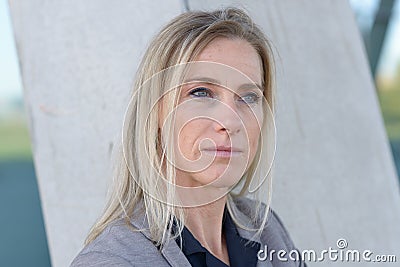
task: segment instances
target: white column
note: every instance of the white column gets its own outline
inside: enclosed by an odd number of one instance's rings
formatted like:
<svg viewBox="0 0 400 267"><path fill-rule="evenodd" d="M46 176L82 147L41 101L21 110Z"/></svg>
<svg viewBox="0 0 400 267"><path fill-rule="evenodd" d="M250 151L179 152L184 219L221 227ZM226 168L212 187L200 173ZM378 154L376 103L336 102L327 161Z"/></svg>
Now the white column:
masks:
<svg viewBox="0 0 400 267"><path fill-rule="evenodd" d="M46 1L10 1L10 7L20 62L24 88L26 109L28 113L36 172L38 179L50 253L53 266L67 266L82 247L85 238L90 228L103 209L111 172L110 154L116 140L121 131L123 116L129 99L132 82L139 60L151 37L168 21L182 11L180 1L148 1L68 0Z"/></svg>

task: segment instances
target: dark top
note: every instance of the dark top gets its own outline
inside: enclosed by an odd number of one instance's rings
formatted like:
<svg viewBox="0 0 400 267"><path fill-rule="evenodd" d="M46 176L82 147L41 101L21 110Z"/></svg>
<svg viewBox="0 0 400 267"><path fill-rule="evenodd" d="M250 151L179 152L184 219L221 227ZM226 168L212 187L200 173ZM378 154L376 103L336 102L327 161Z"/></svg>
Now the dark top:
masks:
<svg viewBox="0 0 400 267"><path fill-rule="evenodd" d="M256 266L258 261L257 254L260 249L260 243L246 239L240 236L232 219L228 212L225 209L223 220L223 231L225 235L230 264L231 267L249 267ZM205 248L199 242L185 226L182 233L182 251L192 266L197 267L227 267L227 265L212 254ZM177 242L179 246L179 239L176 239Z"/></svg>

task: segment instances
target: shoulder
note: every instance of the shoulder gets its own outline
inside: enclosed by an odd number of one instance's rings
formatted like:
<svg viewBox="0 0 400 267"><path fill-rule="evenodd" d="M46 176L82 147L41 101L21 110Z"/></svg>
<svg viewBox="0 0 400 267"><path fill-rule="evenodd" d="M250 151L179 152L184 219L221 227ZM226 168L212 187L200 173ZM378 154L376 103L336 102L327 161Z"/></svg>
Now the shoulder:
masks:
<svg viewBox="0 0 400 267"><path fill-rule="evenodd" d="M94 240L82 249L71 264L72 267L85 266L133 266L142 265L156 261L162 258L160 253L154 245L142 232L135 230L130 227L122 220L119 220L112 223Z"/></svg>

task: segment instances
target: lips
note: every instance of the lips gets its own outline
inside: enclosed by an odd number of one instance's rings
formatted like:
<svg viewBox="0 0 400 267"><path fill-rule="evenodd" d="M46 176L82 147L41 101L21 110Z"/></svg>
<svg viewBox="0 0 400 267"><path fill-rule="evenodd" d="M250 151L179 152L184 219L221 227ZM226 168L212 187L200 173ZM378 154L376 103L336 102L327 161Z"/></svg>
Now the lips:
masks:
<svg viewBox="0 0 400 267"><path fill-rule="evenodd" d="M242 152L242 150L238 148L228 146L218 145L220 146L205 148L201 150L205 152L205 153L212 154L217 157L226 157L239 156Z"/></svg>

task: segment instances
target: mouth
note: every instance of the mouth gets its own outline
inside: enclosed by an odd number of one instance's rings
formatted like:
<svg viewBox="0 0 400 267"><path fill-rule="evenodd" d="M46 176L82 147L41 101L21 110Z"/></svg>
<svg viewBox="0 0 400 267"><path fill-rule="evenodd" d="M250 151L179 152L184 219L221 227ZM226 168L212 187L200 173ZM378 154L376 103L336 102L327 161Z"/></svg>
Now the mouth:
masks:
<svg viewBox="0 0 400 267"><path fill-rule="evenodd" d="M239 149L234 147L226 146L218 146L216 147L205 148L201 150L208 154L210 154L216 157L227 158L238 156L239 156L242 154L242 150Z"/></svg>

